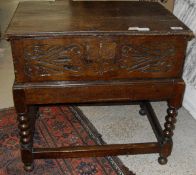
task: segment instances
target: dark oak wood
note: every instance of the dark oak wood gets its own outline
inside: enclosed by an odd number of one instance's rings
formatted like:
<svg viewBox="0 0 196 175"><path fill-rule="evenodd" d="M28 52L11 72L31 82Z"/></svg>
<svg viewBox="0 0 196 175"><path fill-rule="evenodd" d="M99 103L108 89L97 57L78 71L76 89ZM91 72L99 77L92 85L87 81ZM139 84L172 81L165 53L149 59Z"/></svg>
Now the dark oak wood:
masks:
<svg viewBox="0 0 196 175"><path fill-rule="evenodd" d="M182 74L182 69L184 61L185 54L186 42L186 38L182 36L164 36L166 37L158 36L99 36L101 37L93 36L67 36L62 38L42 39L37 38L16 40L12 41L12 48L15 52L14 54L16 58L20 58L20 63L15 64L15 68L17 72L16 81L21 82L55 81L82 80L86 81L89 80L107 80L132 79L138 79L147 78L151 79L156 78L180 78ZM18 52L18 50L22 50L22 52Z"/></svg>
<svg viewBox="0 0 196 175"><path fill-rule="evenodd" d="M57 2L24 2L20 3L6 33L8 38L24 37L47 36L50 38L53 36L60 36L60 37L69 35L76 36L87 35L91 36L104 35L108 36L109 35L143 35L144 32L132 31L128 31L128 27L148 27L152 30L145 32L145 35L180 35L186 37L190 37L193 35L188 28L171 13L159 4L157 3L139 2L103 2L97 1L91 2L61 1ZM171 30L170 27L182 27L184 30Z"/></svg>
<svg viewBox="0 0 196 175"><path fill-rule="evenodd" d="M167 164L167 158L171 153L173 144L172 137L177 114L177 110L181 107L185 85L182 79L182 75L187 43L194 35L189 28L180 21L172 14L158 3L136 2L82 2L65 1L61 2L21 2L18 7L10 23L6 33L7 38L11 43L15 73L15 81L13 87L13 93L15 106L18 116L22 160L24 164L25 170L29 171L33 169L33 160L43 158L58 158L117 155L130 154L159 153L160 156L158 160L160 164ZM148 143L118 144L80 147L54 148L33 148L33 139L35 122L38 115L38 109L39 105L55 104L59 103L74 104L79 104L102 103L106 103L119 102L117 103L132 102L139 103L141 108L140 114L147 115L158 142ZM168 108L163 130L150 103L150 101L168 101Z"/></svg>
<svg viewBox="0 0 196 175"><path fill-rule="evenodd" d="M14 84L14 90L21 89L25 90L25 98L27 104L38 104L61 103L78 103L97 102L101 102L124 101L130 101L143 100L145 96L145 98L149 100L166 100L170 98L175 93L176 89L176 85L180 86L185 83L181 80L176 81L164 80L158 80L150 81L140 80L136 81L132 80L133 81L126 81L98 82L54 82L32 83Z"/></svg>
<svg viewBox="0 0 196 175"><path fill-rule="evenodd" d="M55 157L62 158L69 158L88 157L97 157L112 156L130 154L142 154L155 153L159 153L160 149L160 147L158 143L154 142L150 143L146 143L130 144L112 144L108 145L88 146L83 146L71 147L51 148L34 148L33 150L34 158L42 159L43 158L57 158Z"/></svg>
<svg viewBox="0 0 196 175"><path fill-rule="evenodd" d="M15 109L18 115L18 124L20 139L20 144L21 154L22 160L24 164L24 169L27 171L31 171L33 168L33 155L32 151L33 145L33 137L35 122L35 120L32 120L32 116L30 112L29 106L25 103L25 95L24 90L20 89L15 89L13 92L14 101L15 105Z"/></svg>

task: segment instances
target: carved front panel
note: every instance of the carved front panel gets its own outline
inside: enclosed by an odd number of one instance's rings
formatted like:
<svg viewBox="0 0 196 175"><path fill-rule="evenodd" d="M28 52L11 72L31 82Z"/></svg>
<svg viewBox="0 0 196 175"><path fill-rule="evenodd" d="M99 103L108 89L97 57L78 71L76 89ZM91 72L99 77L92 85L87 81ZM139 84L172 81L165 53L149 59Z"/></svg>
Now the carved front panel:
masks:
<svg viewBox="0 0 196 175"><path fill-rule="evenodd" d="M85 76L86 72L90 72L95 75L102 75L107 72L117 70L118 67L115 61L117 44L114 42L104 42L91 44L90 42L82 43L77 43L71 42L65 45L55 44L35 44L25 47L24 53L25 63L25 74L30 77L33 76L43 76L41 77L49 76L67 74L72 74L72 76Z"/></svg>
<svg viewBox="0 0 196 175"><path fill-rule="evenodd" d="M23 44L24 72L27 79L31 81L54 80L101 80L116 79L139 78L165 78L173 76L178 76L181 70L179 70L182 66L176 71L177 66L182 65L183 61L182 57L181 46L177 43L175 38L163 38L153 37L148 40L144 37L128 37L118 37L111 38L103 37L93 37L75 38L67 37L63 39L34 40Z"/></svg>
<svg viewBox="0 0 196 175"><path fill-rule="evenodd" d="M79 62L81 57L82 57L83 53L81 46L73 44L71 45L66 46L60 45L38 44L34 44L27 47L26 46L24 50L25 66L25 74L30 77L35 76L50 76L58 74L62 74L65 72L80 72L80 67L81 63ZM73 61L78 60L78 63Z"/></svg>
<svg viewBox="0 0 196 175"><path fill-rule="evenodd" d="M121 54L119 64L120 64L120 68L125 69L129 72L132 72L136 71L146 73L150 72L155 73L157 72L161 73L167 72L171 72L174 66L174 64L175 60L171 59L176 56L176 50L175 46L171 43L166 42L162 42L152 41L154 42L145 43L141 43L141 45L135 45L131 43L123 45L122 44L121 50Z"/></svg>

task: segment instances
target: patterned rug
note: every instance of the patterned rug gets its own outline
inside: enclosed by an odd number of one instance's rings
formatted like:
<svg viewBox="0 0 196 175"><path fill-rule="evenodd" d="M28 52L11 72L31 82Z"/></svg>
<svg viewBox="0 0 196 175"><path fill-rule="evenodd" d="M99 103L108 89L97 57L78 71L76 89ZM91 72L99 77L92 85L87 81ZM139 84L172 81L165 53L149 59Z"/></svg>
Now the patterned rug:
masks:
<svg viewBox="0 0 196 175"><path fill-rule="evenodd" d="M11 109L0 110L0 175L23 175L27 174L31 175L35 174L36 175L133 175L133 173L126 168L117 157L110 157L88 158L59 159L55 159L35 160L34 167L34 171L30 173L26 173L23 169L23 165L21 162L19 147L18 134L16 119L16 114L13 108ZM36 127L36 131L34 137L34 147L53 147L83 145L91 145L104 144L103 140L102 140L100 135L93 126L78 108L74 107L58 106L52 106L48 107L40 107L40 116L37 120Z"/></svg>

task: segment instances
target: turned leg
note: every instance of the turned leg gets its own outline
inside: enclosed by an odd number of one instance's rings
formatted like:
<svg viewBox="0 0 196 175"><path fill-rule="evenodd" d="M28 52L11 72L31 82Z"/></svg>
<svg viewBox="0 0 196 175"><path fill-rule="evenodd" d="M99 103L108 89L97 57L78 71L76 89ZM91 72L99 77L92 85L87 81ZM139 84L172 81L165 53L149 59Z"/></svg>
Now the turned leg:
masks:
<svg viewBox="0 0 196 175"><path fill-rule="evenodd" d="M173 94L172 98L168 100L168 105L167 114L165 118L166 121L165 121L162 139L160 155L158 162L163 165L167 163L167 157L171 154L173 143L172 138L174 129L175 129L176 118L178 113L177 111L182 105L182 101L185 88L185 84L182 79L181 81L177 82L174 87Z"/></svg>
<svg viewBox="0 0 196 175"><path fill-rule="evenodd" d="M173 107L169 107L167 110L167 114L165 118L166 121L164 125L163 136L163 149L166 149L160 153L160 157L158 158L158 162L162 165L166 164L167 162L167 158L171 153L173 143L172 141L173 131L175 128L176 119L177 115L177 109Z"/></svg>
<svg viewBox="0 0 196 175"><path fill-rule="evenodd" d="M171 140L173 135L173 131L175 128L176 119L177 115L177 109L172 107L169 107L167 110L167 116L165 118L166 121L164 125L165 128L163 132L165 141L169 141Z"/></svg>
<svg viewBox="0 0 196 175"><path fill-rule="evenodd" d="M34 120L32 120L32 118L30 114L30 108L25 104L25 100L24 91L20 89L14 89L13 91L15 107L17 114L19 132L20 140L21 157L22 161L24 164L24 169L27 171L32 171L33 169L33 156L32 152L33 142L33 136Z"/></svg>
<svg viewBox="0 0 196 175"><path fill-rule="evenodd" d="M19 125L18 125L20 137L21 155L23 163L24 163L24 169L27 171L31 171L33 168L33 164L32 166L33 160L32 155L33 137L32 138L33 132L31 129L32 127L30 120L29 116L28 118L28 113L18 113L18 121Z"/></svg>

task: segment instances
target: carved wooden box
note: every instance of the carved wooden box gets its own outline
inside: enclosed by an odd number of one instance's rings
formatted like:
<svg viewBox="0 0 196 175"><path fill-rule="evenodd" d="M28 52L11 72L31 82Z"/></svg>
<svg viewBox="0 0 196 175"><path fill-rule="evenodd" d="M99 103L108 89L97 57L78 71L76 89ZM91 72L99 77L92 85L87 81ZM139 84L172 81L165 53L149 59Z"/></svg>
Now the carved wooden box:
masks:
<svg viewBox="0 0 196 175"><path fill-rule="evenodd" d="M72 37L68 36L63 38L43 39L30 39L14 41L13 49L17 51L22 48L23 52L15 53L16 80L17 82L32 81L59 80L97 80L122 79L151 78L175 78L181 76L184 57L184 47L186 47L186 39L178 36L167 37L155 36L130 36L126 37L122 36L109 36L111 37L98 36ZM19 64L17 58L21 59Z"/></svg>
<svg viewBox="0 0 196 175"><path fill-rule="evenodd" d="M16 77L16 82L36 82L51 80L59 81L60 80L114 80L152 78L177 78L181 77L185 54L185 50L188 37L191 35L187 27L179 21L166 10L156 3L118 2L113 2L113 6L108 6L109 2L60 2L56 3L52 2L44 2L39 4L39 9L34 2L28 3L24 3L17 8L17 12L8 29L7 36L11 39L13 54ZM145 31L129 30L129 28L134 28L149 29ZM104 9L104 4L106 4L107 9ZM27 7L31 4L31 10ZM96 6L96 12L92 10ZM140 8L140 14L136 11ZM87 7L92 5L92 8Z"/></svg>

